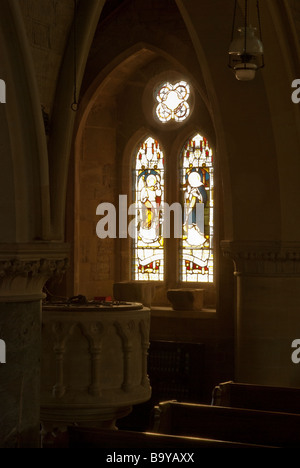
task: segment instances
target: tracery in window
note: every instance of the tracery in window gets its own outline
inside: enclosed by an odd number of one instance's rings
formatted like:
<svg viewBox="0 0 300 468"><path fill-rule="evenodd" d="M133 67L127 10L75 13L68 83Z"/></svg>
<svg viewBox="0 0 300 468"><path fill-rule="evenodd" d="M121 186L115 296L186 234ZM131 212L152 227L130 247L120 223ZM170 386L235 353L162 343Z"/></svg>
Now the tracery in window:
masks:
<svg viewBox="0 0 300 468"><path fill-rule="evenodd" d="M163 84L159 89L157 93L156 98L159 103L157 106L156 111L157 116L161 122L167 122L173 120L180 122L184 120L189 116L190 112L190 107L187 101L190 95L190 87L185 81L181 81L173 85L168 82Z"/></svg>
<svg viewBox="0 0 300 468"><path fill-rule="evenodd" d="M209 145L207 139L198 134L195 137L187 141L181 153L180 160L180 172L181 192L183 208L183 233L180 252L180 279L184 282L213 282L213 205L214 207L213 194L214 183L213 174L213 157L212 150Z"/></svg>
<svg viewBox="0 0 300 468"><path fill-rule="evenodd" d="M162 204L164 200L164 157L158 142L149 136L142 144L136 154L134 165L134 172L133 176L134 186L134 197L136 209L136 225L134 243L134 253L133 274L134 280L153 281L162 281L164 278L164 255L162 215Z"/></svg>

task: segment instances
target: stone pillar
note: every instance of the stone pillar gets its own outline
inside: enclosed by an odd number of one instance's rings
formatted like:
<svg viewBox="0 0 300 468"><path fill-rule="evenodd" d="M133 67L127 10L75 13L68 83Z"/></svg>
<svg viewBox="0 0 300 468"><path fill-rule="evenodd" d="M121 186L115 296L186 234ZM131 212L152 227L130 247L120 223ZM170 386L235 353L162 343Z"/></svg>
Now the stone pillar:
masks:
<svg viewBox="0 0 300 468"><path fill-rule="evenodd" d="M67 265L67 259L66 246L39 243L32 245L10 245L0 246L0 338L6 344L6 362L0 364L0 448L40 448L40 372L41 350L41 303L44 296L42 291L45 283L51 276L59 276L64 273Z"/></svg>
<svg viewBox="0 0 300 468"><path fill-rule="evenodd" d="M233 260L235 266L236 288L236 311L235 380L241 382L281 386L300 386L300 367L293 363L291 357L293 350L291 346L294 339L300 338L300 243L258 242L246 242L222 241L222 248L225 255Z"/></svg>

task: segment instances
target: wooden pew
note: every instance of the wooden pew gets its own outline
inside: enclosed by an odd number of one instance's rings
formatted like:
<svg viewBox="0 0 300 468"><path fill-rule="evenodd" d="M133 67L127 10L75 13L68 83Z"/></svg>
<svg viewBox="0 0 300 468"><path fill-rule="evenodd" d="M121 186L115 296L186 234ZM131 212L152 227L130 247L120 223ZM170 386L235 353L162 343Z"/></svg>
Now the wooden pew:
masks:
<svg viewBox="0 0 300 468"><path fill-rule="evenodd" d="M203 448L274 448L272 447L267 447L251 444L226 441L213 440L204 438L180 436L164 434L118 430L106 430L95 428L72 427L68 428L68 448L89 448L112 449L120 448L133 449L172 449L176 451L181 449L192 450Z"/></svg>
<svg viewBox="0 0 300 468"><path fill-rule="evenodd" d="M161 403L155 407L155 422L152 431L164 434L175 435L181 435L227 441L260 445L285 448L300 448L300 415L296 414L275 412L240 408L230 408L207 405L183 403L171 401Z"/></svg>
<svg viewBox="0 0 300 468"><path fill-rule="evenodd" d="M280 387L239 383L231 381L221 383L214 388L212 396L212 405L216 406L220 406L252 409L300 414L300 388Z"/></svg>

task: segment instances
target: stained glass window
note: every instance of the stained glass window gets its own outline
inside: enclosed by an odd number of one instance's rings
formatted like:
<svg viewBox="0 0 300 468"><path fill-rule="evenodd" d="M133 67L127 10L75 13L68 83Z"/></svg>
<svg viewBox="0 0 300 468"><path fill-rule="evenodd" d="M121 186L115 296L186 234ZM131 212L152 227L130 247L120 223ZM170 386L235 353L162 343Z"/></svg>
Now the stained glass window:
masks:
<svg viewBox="0 0 300 468"><path fill-rule="evenodd" d="M190 107L187 101L190 95L190 87L185 81L181 81L173 85L167 82L160 87L157 93L156 98L159 104L158 104L156 109L156 113L158 117L161 122L167 122L173 120L180 122L186 119L189 115L190 111Z"/></svg>
<svg viewBox="0 0 300 468"><path fill-rule="evenodd" d="M187 141L181 153L180 160L181 193L183 209L183 233L180 252L180 279L184 282L213 282L213 208L214 204L213 195L214 182L213 175L213 154L207 139L198 134L195 137Z"/></svg>
<svg viewBox="0 0 300 468"><path fill-rule="evenodd" d="M164 199L164 158L163 153L157 140L149 136L142 144L136 154L135 158L133 179L134 183L134 195L136 214L136 225L134 243L133 275L135 280L154 281L162 281L164 278L164 255L162 214L162 206Z"/></svg>

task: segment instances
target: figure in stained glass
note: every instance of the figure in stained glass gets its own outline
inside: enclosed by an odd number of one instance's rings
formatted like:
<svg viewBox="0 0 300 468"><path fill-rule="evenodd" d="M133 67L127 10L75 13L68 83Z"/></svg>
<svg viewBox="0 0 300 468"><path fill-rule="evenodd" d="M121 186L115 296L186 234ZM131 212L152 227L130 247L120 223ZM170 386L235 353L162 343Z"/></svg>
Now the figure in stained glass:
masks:
<svg viewBox="0 0 300 468"><path fill-rule="evenodd" d="M149 136L141 145L136 155L134 166L134 197L137 213L137 221L136 236L134 242L134 254L133 275L135 279L147 281L163 281L164 271L163 229L162 220L163 215L162 208L162 204L164 200L164 159L158 141Z"/></svg>
<svg viewBox="0 0 300 468"><path fill-rule="evenodd" d="M182 202L184 206L183 228L183 232L180 255L181 260L180 264L181 280L185 282L213 282L213 168L212 151L209 146L208 141L198 133L194 138L188 141L185 145L181 153L181 180Z"/></svg>
<svg viewBox="0 0 300 468"><path fill-rule="evenodd" d="M184 237L189 244L198 246L203 244L206 240L204 233L204 210L202 209L205 205L207 201L207 194L202 179L202 173L195 168L186 171L186 189L184 195L185 199L184 201L185 215L183 228L184 232Z"/></svg>
<svg viewBox="0 0 300 468"><path fill-rule="evenodd" d="M140 194L141 198L140 202L141 212L142 213L139 234L140 238L146 243L151 243L158 239L160 235L160 211L162 191L160 183L160 176L157 171L148 169L140 174L139 177L143 185Z"/></svg>

